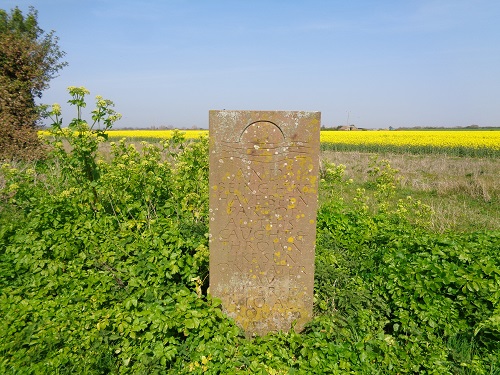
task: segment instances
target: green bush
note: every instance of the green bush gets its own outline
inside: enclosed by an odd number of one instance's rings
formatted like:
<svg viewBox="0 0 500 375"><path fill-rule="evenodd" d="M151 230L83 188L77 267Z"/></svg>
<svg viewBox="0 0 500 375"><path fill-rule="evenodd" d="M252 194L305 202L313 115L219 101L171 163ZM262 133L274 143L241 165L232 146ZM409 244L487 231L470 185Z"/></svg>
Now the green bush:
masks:
<svg viewBox="0 0 500 375"><path fill-rule="evenodd" d="M390 167L382 160L371 172L376 189L371 197L361 191L353 207L344 204L337 199L326 200L318 212L318 239L316 259L317 310L343 315L349 321L365 310L374 315L373 322L368 322L361 327L376 327L394 347L401 346L397 353L399 371L406 366L412 371L427 372L438 368L447 373L497 373L500 369L500 332L499 328L500 284L500 232L480 232L469 234L432 234L425 228L430 212L428 207L410 199L391 204L389 200L393 186ZM342 179L342 167L329 165L332 174L323 176L323 183L327 190L326 195L333 197L348 183ZM368 213L367 200L375 201L374 212Z"/></svg>
<svg viewBox="0 0 500 375"><path fill-rule="evenodd" d="M500 370L500 232L434 234L427 229L430 208L411 199L390 203L397 175L387 162L374 160L370 170L373 194L360 190L352 203L340 200L339 190L351 188L343 173L343 167L325 163L321 173L321 206L318 212L315 286L315 317L302 333L280 332L250 340L220 311L219 302L208 295L208 139L189 143L178 133L165 143L133 145L123 141L111 145L111 155L105 159L98 152L98 145L106 141L102 132L119 117L112 109L112 103L98 97L92 126L78 116L68 129L61 126L57 105L52 112L55 121L49 141L53 156L37 164L3 165L1 171L4 183L0 191L0 373L11 374L70 373L171 374L405 374L498 374ZM78 109L85 104L86 89L71 88L72 102Z"/></svg>

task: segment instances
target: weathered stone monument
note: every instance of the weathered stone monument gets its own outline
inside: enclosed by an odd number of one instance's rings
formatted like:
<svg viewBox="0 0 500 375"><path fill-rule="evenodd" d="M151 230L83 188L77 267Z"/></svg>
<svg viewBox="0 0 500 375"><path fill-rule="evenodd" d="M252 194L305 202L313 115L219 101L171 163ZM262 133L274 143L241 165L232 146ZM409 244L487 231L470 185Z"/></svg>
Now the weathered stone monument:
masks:
<svg viewBox="0 0 500 375"><path fill-rule="evenodd" d="M295 330L299 332L312 317L314 270L315 238L320 131L320 112L264 111L224 111L210 111L210 293L221 300L223 310L243 328L248 336L265 334L271 331L289 330L295 321Z"/></svg>

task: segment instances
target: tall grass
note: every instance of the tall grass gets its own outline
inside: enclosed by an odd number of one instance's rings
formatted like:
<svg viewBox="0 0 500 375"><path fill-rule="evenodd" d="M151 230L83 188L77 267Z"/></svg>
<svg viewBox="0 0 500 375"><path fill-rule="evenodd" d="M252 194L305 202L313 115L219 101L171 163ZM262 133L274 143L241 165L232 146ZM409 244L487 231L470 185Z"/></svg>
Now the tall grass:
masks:
<svg viewBox="0 0 500 375"><path fill-rule="evenodd" d="M431 155L435 154L452 157L465 157L488 158L500 158L500 150L487 147L472 147L462 146L444 147L433 145L401 145L379 144L361 144L339 143L321 143L321 151L351 152L355 151L369 153L378 153L383 154L388 153L392 153L412 155Z"/></svg>
<svg viewBox="0 0 500 375"><path fill-rule="evenodd" d="M489 158L455 157L440 155L416 155L385 153L382 157L387 160L392 167L398 170L399 181L397 188L397 199L409 195L421 200L432 207L434 211L433 222L433 229L439 231L454 230L465 231L481 229L488 229L492 230L500 228L500 160ZM370 160L377 154L354 151L329 151L322 151L322 160L346 166L345 175L354 181L352 187L343 191L345 199L353 198L357 187L371 189L367 183Z"/></svg>

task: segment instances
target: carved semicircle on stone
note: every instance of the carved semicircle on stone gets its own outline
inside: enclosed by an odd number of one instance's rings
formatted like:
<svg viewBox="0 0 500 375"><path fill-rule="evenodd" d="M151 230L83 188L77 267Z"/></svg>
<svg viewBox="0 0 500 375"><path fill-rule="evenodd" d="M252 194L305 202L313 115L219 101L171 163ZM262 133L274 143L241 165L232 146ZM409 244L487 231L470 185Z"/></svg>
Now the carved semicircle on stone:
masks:
<svg viewBox="0 0 500 375"><path fill-rule="evenodd" d="M272 122L268 121L258 121L251 123L245 127L240 135L239 142L244 144L265 145L279 145L285 143L285 137L283 132L279 126Z"/></svg>

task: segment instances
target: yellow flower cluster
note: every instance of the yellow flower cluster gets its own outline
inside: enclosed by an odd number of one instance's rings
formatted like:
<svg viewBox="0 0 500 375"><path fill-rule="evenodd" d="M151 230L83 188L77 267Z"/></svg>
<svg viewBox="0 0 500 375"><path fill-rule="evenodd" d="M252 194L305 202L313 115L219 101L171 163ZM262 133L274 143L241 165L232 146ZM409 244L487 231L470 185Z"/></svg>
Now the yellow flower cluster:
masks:
<svg viewBox="0 0 500 375"><path fill-rule="evenodd" d="M407 131L321 131L321 143L357 145L409 146L436 147L452 148L454 147L477 148L486 148L500 150L500 131L470 131L452 130L418 131L409 130Z"/></svg>

